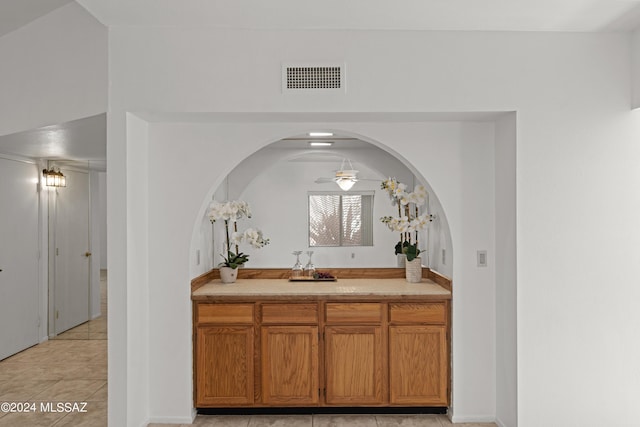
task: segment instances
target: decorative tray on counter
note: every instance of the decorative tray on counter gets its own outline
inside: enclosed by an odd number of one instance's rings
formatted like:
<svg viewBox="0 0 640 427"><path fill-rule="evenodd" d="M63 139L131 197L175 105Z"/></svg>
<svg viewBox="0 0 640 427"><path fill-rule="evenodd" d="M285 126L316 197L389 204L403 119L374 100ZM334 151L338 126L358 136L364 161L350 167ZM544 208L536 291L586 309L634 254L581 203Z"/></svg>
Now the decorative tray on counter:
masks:
<svg viewBox="0 0 640 427"><path fill-rule="evenodd" d="M327 273L323 273L321 272L315 274L314 277L293 277L289 278L289 281L294 282L309 282L330 281L337 281L337 277L334 276Z"/></svg>

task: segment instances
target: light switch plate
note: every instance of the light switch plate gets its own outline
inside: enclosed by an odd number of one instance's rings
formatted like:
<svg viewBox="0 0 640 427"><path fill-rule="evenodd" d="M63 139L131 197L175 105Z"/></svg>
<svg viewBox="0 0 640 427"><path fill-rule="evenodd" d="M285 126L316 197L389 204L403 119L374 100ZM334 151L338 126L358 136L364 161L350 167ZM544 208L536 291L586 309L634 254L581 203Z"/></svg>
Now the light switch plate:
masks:
<svg viewBox="0 0 640 427"><path fill-rule="evenodd" d="M487 267L487 251L485 250L478 250L477 253L477 266L480 267Z"/></svg>

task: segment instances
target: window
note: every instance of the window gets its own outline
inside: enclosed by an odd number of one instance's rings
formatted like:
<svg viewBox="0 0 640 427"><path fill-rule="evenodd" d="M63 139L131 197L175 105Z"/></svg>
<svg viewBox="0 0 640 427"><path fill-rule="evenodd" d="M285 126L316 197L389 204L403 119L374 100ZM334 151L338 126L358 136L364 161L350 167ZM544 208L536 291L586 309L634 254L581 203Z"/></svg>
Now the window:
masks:
<svg viewBox="0 0 640 427"><path fill-rule="evenodd" d="M309 197L309 247L330 246L373 246L373 224L372 220L373 214L373 192L348 193L310 192Z"/></svg>

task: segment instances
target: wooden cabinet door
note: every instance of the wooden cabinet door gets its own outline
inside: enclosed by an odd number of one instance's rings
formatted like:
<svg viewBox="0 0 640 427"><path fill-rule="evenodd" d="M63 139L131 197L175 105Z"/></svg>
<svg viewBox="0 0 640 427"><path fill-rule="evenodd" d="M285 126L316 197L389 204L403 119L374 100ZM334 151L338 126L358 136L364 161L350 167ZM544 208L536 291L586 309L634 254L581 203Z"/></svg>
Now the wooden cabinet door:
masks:
<svg viewBox="0 0 640 427"><path fill-rule="evenodd" d="M401 405L444 406L448 405L447 392L448 364L447 352L446 331L445 326L389 326L390 404Z"/></svg>
<svg viewBox="0 0 640 427"><path fill-rule="evenodd" d="M262 391L263 404L285 406L308 405L317 405L319 400L318 375L318 326L266 326L261 329Z"/></svg>
<svg viewBox="0 0 640 427"><path fill-rule="evenodd" d="M254 403L254 328L250 326L202 326L197 328L197 345L196 368L197 372L196 395L196 406L202 406L246 405Z"/></svg>
<svg viewBox="0 0 640 427"><path fill-rule="evenodd" d="M332 405L375 405L384 403L385 365L384 355L386 352L382 344L381 326L326 326L325 331L325 341L326 403Z"/></svg>

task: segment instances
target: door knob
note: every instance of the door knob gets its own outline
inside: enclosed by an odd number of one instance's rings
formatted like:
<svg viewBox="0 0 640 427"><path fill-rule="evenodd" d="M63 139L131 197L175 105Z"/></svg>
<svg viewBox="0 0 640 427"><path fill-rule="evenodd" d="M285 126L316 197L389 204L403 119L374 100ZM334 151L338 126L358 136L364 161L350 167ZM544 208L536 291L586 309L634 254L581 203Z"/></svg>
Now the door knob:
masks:
<svg viewBox="0 0 640 427"><path fill-rule="evenodd" d="M89 257L93 254L91 252L87 252L83 255L85 255L85 257Z"/></svg>

